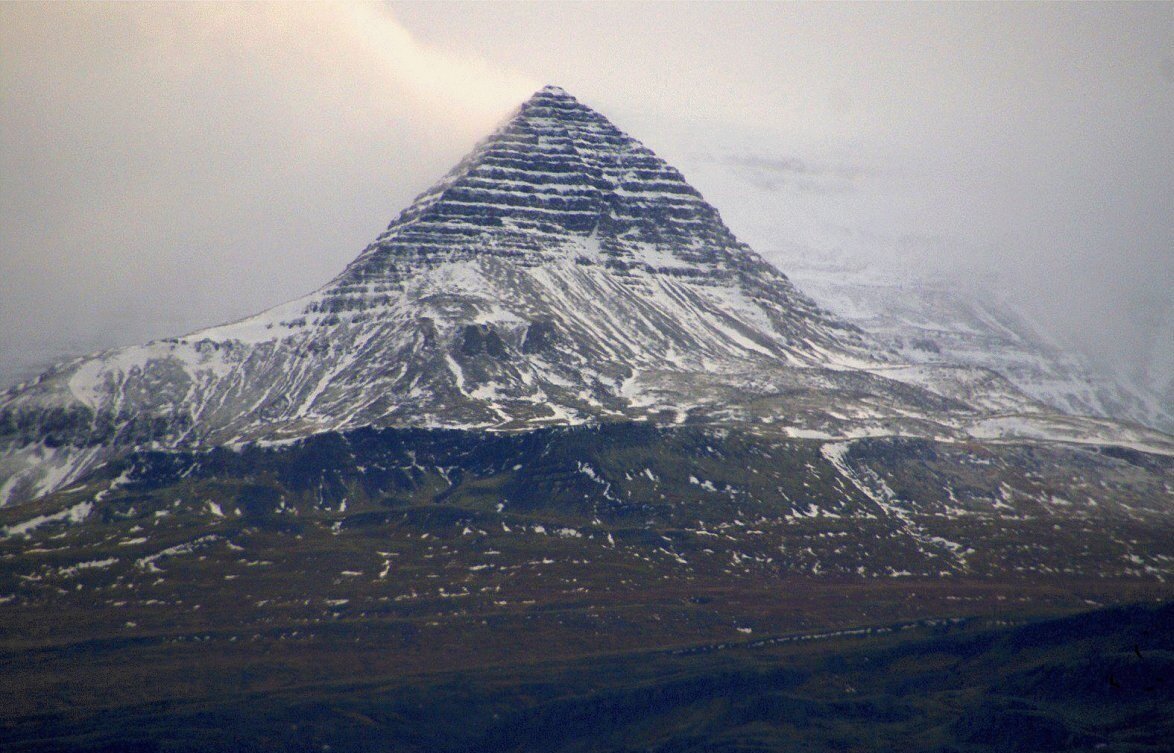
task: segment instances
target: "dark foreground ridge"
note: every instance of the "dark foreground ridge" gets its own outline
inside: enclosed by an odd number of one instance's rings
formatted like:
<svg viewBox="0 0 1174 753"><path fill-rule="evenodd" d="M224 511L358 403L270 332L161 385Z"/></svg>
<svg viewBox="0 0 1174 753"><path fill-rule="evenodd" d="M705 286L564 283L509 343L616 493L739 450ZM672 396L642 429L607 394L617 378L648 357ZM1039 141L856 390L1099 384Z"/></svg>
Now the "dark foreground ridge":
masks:
<svg viewBox="0 0 1174 753"><path fill-rule="evenodd" d="M1174 604L1131 606L1012 626L970 619L886 627L847 636L796 636L770 645L729 643L724 651L684 657L661 651L598 656L585 661L534 660L505 667L407 676L356 671L351 677L269 692L231 688L241 678L282 671L261 643L242 653L227 653L209 644L190 644L183 649L203 668L187 680L204 689L181 701L156 702L145 687L141 699L7 717L0 739L6 750L32 752L329 751L336 753L518 751L792 751L831 750L979 752L996 751L1166 751L1174 732ZM147 645L78 646L79 680L111 658L150 654ZM344 666L343 656L315 657Z"/></svg>

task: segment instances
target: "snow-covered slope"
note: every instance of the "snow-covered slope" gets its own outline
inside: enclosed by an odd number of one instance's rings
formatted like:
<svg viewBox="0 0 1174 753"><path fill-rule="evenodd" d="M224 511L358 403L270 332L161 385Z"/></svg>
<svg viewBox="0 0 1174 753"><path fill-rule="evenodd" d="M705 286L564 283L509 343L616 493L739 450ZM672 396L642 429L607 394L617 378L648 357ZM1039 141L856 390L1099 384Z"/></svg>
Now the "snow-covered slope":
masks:
<svg viewBox="0 0 1174 753"><path fill-rule="evenodd" d="M718 214L673 168L562 90L550 86L533 95L512 119L406 210L335 279L318 291L243 321L66 363L0 397L0 504L26 500L64 486L93 466L134 447L198 447L268 441L365 426L418 426L506 430L620 419L738 421L800 436L846 437L886 434L962 437L994 415L1019 417L1003 425L1046 435L1052 418L993 371L921 363L910 369L851 324L826 313L729 232ZM1104 437L1103 427L1092 426L1088 437Z"/></svg>
<svg viewBox="0 0 1174 753"><path fill-rule="evenodd" d="M776 253L796 285L823 306L862 328L904 363L949 364L989 368L1008 378L1020 391L1050 407L1067 414L1109 418L1141 424L1174 433L1174 403L1135 383L1141 381L1105 374L1072 349L1054 342L1040 325L981 281L960 282L957 278L880 266L848 258L813 258L809 255Z"/></svg>
<svg viewBox="0 0 1174 753"><path fill-rule="evenodd" d="M1130 368L1123 368L1115 380L1127 386L1130 391L1152 396L1159 407L1164 423L1160 425L1165 431L1174 433L1174 297L1167 299L1166 308L1157 320L1158 324L1153 329L1154 334L1139 363Z"/></svg>

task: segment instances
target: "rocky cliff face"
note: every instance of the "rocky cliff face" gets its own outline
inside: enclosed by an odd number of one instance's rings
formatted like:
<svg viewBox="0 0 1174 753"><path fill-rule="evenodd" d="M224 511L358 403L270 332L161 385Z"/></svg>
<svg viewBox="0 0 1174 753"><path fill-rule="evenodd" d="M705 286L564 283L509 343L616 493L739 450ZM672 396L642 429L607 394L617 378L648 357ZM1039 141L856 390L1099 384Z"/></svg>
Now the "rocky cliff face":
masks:
<svg viewBox="0 0 1174 753"><path fill-rule="evenodd" d="M407 209L335 279L318 291L240 322L69 362L0 396L0 504L20 502L62 488L99 464L135 448L191 448L276 441L366 426L520 430L545 426L625 420L752 424L786 435L828 438L900 434L940 437L1023 435L1163 444L1164 437L1056 417L989 369L907 363L853 326L827 313L729 232L716 211L671 166L561 89L550 86L533 95L506 124Z"/></svg>

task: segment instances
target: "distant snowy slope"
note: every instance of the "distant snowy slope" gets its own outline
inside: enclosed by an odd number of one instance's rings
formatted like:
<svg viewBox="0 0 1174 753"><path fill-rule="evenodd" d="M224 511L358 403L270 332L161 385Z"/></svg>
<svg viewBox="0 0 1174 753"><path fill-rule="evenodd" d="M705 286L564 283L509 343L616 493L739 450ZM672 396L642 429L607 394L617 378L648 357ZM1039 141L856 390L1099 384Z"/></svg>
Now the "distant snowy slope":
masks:
<svg viewBox="0 0 1174 753"><path fill-rule="evenodd" d="M872 265L858 259L813 259L810 255L775 253L798 287L828 309L863 328L904 361L927 364L947 363L990 368L1005 376L1024 393L1066 414L1106 417L1137 423L1174 433L1174 393L1170 389L1171 374L1156 355L1148 372L1135 379L1104 373L1075 350L1055 342L1043 327L1007 300L979 282ZM1147 387L1146 380L1165 371L1166 393Z"/></svg>

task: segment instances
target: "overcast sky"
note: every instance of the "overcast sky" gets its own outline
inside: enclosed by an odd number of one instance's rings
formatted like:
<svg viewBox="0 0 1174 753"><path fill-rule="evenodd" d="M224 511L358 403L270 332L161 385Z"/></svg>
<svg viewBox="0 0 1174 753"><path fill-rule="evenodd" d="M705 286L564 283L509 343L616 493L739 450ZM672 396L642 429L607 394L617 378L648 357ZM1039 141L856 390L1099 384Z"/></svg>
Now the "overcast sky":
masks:
<svg viewBox="0 0 1174 753"><path fill-rule="evenodd" d="M558 83L680 168L742 238L765 255L849 253L882 265L909 255L963 277L1000 275L1007 292L1064 337L1105 361L1137 365L1170 345L1174 249L1174 4L571 4L2 4L0 8L0 383L37 358L181 333L245 315L312 290L334 275L404 207L540 85Z"/></svg>

